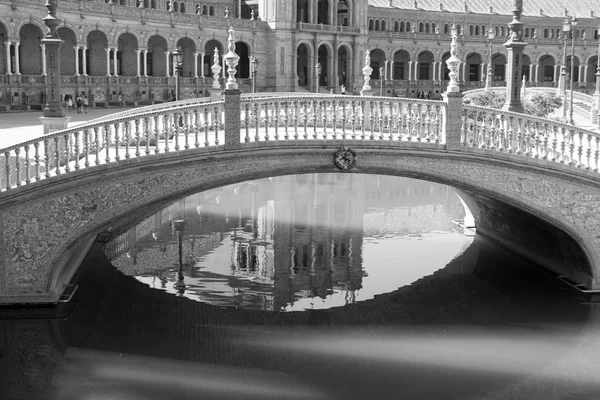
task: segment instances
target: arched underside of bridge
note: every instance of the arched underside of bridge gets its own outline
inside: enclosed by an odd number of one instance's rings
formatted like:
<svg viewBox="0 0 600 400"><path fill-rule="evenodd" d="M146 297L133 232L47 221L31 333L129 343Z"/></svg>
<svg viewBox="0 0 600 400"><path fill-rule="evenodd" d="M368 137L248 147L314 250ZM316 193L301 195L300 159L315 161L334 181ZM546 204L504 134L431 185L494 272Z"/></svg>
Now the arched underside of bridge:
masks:
<svg viewBox="0 0 600 400"><path fill-rule="evenodd" d="M0 303L55 302L75 273L98 233L113 226L141 209L157 203L173 200L190 193L261 177L316 172L341 172L333 164L333 155L342 142L331 142L318 146L270 146L231 151L192 153L184 156L157 158L144 162L88 171L30 189L25 189L0 197L1 259L0 272ZM535 251L545 253L550 264L540 261L557 273L567 275L590 288L600 289L600 191L598 182L575 174L559 165L553 170L541 161L508 157L501 159L491 153L474 151L470 153L446 151L443 145L430 145L399 149L370 142L352 144L357 154L357 163L350 173L384 174L418 178L451 185L469 196L479 224L484 233L497 238L529 256Z"/></svg>

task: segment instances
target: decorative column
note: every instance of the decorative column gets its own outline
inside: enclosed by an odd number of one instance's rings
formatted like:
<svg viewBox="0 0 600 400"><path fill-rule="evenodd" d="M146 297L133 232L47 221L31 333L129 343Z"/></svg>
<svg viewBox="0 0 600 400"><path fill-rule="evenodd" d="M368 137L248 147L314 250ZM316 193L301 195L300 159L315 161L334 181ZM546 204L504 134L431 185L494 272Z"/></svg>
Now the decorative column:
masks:
<svg viewBox="0 0 600 400"><path fill-rule="evenodd" d="M444 121L444 128L446 147L448 150L459 149L461 145L462 115L463 109L463 95L457 82L458 71L462 61L457 56L457 38L456 29L453 23L452 27L451 55L445 63L450 71L449 74L450 81L448 85L447 90L443 95L443 99L447 104Z"/></svg>
<svg viewBox="0 0 600 400"><path fill-rule="evenodd" d="M16 41L18 42L15 42L15 55L16 75L21 75L20 64L20 59L19 54L20 54L19 50L20 46L20 42Z"/></svg>
<svg viewBox="0 0 600 400"><path fill-rule="evenodd" d="M203 79L205 76L205 53L203 52L199 54L201 55L201 56L200 60L201 76Z"/></svg>
<svg viewBox="0 0 600 400"><path fill-rule="evenodd" d="M8 75L12 75L12 69L10 59L10 49L12 45L10 41L7 40L6 45L6 70Z"/></svg>
<svg viewBox="0 0 600 400"><path fill-rule="evenodd" d="M412 81L413 80L412 77L412 69L413 61L408 61L409 66L408 77L408 81Z"/></svg>
<svg viewBox="0 0 600 400"><path fill-rule="evenodd" d="M107 48L105 49L106 53L106 75L110 77L111 76L110 69L110 53L111 49L109 48Z"/></svg>
<svg viewBox="0 0 600 400"><path fill-rule="evenodd" d="M522 30L523 24L520 20L523 7L523 0L514 0L513 7L513 18L509 25L510 35L508 41L503 45L507 48L508 62L508 73L505 79L507 83L506 90L506 101L502 109L504 111L510 111L523 113L524 109L522 105L520 93L522 72L521 70L524 48L527 44L522 39Z"/></svg>
<svg viewBox="0 0 600 400"><path fill-rule="evenodd" d="M534 64L534 71L535 77L534 82L538 82L540 81L539 76L539 64ZM530 82L531 80L531 74L530 76Z"/></svg>
<svg viewBox="0 0 600 400"><path fill-rule="evenodd" d="M581 84L585 83L585 81L587 74L587 64L585 65L580 65L579 67L579 71L578 82Z"/></svg>
<svg viewBox="0 0 600 400"><path fill-rule="evenodd" d="M148 65L147 60L148 50L146 49L144 50L143 51L143 75L144 77L148 77Z"/></svg>
<svg viewBox="0 0 600 400"><path fill-rule="evenodd" d="M373 96L372 89L369 83L373 69L370 65L370 50L367 49L365 52L365 64L362 70L364 78L364 83L361 92L361 96Z"/></svg>
<svg viewBox="0 0 600 400"><path fill-rule="evenodd" d="M438 77L440 82L442 82L444 80L443 71L443 63L441 60L438 65Z"/></svg>
<svg viewBox="0 0 600 400"><path fill-rule="evenodd" d="M82 60L83 65L82 68L83 74L84 76L88 76L87 65L87 46L82 46L82 53L83 51Z"/></svg>
<svg viewBox="0 0 600 400"><path fill-rule="evenodd" d="M530 64L529 67L529 82L534 82L534 64Z"/></svg>
<svg viewBox="0 0 600 400"><path fill-rule="evenodd" d="M40 45L41 51L42 69L42 76L47 76L47 72L46 57L46 46L43 44Z"/></svg>
<svg viewBox="0 0 600 400"><path fill-rule="evenodd" d="M75 76L79 76L79 48L81 48L77 45L78 46L74 46L75 54Z"/></svg>
<svg viewBox="0 0 600 400"><path fill-rule="evenodd" d="M223 57L228 67L228 77L224 94L225 144L225 150L240 148L241 144L240 136L241 122L240 90L238 89L238 85L235 78L236 66L238 65L239 57L235 52L235 46L234 31L231 26L228 31L229 32L228 43L228 53Z"/></svg>
<svg viewBox="0 0 600 400"><path fill-rule="evenodd" d="M118 72L117 64L118 66L117 54L118 50L117 48L113 48L113 74L115 77L118 76Z"/></svg>
<svg viewBox="0 0 600 400"><path fill-rule="evenodd" d="M193 53L194 57L194 77L197 78L198 78L198 52L195 52ZM241 2L240 3L241 5Z"/></svg>
<svg viewBox="0 0 600 400"><path fill-rule="evenodd" d="M413 70L414 79L413 80L417 81L418 79L418 61L414 61L414 65Z"/></svg>
<svg viewBox="0 0 600 400"><path fill-rule="evenodd" d="M554 67L553 81L558 81L560 78L560 66L559 64L555 64Z"/></svg>
<svg viewBox="0 0 600 400"><path fill-rule="evenodd" d="M166 71L165 75L168 79L171 76L170 71L170 53L169 51L165 51L166 67Z"/></svg>
<svg viewBox="0 0 600 400"><path fill-rule="evenodd" d="M393 81L394 79L394 61L390 60L389 77L389 79Z"/></svg>
<svg viewBox="0 0 600 400"><path fill-rule="evenodd" d="M46 69L48 76L46 87L46 103L43 116L39 118L44 127L44 135L54 130L67 128L70 117L65 117L65 112L60 101L61 84L60 73L60 48L63 43L56 30L62 21L56 17L56 12L58 8L58 0L46 0L45 5L48 11L47 16L42 19L48 28L45 37L41 40L41 44L45 46L46 52Z"/></svg>
<svg viewBox="0 0 600 400"><path fill-rule="evenodd" d="M484 63L481 64L480 73L480 82L482 82L486 81L486 77L487 65Z"/></svg>
<svg viewBox="0 0 600 400"><path fill-rule="evenodd" d="M141 70L140 66L141 60L140 53L141 55L141 50L137 49L135 50L136 56L136 76L139 78L141 75Z"/></svg>

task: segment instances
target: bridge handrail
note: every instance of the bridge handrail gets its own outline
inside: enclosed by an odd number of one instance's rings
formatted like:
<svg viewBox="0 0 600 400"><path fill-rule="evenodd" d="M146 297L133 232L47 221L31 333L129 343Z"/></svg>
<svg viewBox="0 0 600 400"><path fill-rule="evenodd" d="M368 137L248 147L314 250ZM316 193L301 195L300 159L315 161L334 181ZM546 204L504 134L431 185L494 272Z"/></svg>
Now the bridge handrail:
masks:
<svg viewBox="0 0 600 400"><path fill-rule="evenodd" d="M600 161L600 133L565 123L519 113L466 104L463 108L463 116L461 138L461 143L467 147L474 147L552 161L562 164L566 164L587 170L598 172Z"/></svg>
<svg viewBox="0 0 600 400"><path fill-rule="evenodd" d="M196 108L199 105L207 107L223 105L223 100L214 102L190 102L190 104L176 102L164 103L170 105L161 108L153 109L132 116L128 115L123 115L111 118L111 116L122 114L118 113L92 120L83 124L61 130L56 131L46 135L0 149L0 154L23 147L37 143L41 141L59 138L69 134L86 130L92 130L107 125L131 122L153 116L162 111L169 110L169 112L180 111L185 111Z"/></svg>
<svg viewBox="0 0 600 400"><path fill-rule="evenodd" d="M172 102L165 102L161 103L155 104L139 107L131 108L131 109L115 113L101 117L99 117L89 121L90 123L95 122L105 121L114 118L118 118L124 116L141 113L153 111L158 111L164 109L172 108L175 103ZM204 97L202 98L197 98L182 100L176 103L178 105L193 104L197 104L210 102L210 97Z"/></svg>

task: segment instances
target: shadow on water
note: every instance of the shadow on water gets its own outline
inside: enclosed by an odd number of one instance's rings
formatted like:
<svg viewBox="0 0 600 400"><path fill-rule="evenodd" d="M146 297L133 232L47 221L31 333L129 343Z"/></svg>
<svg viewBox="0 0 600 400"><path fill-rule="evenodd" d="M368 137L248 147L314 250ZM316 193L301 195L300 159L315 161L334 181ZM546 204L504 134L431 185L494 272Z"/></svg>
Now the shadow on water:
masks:
<svg viewBox="0 0 600 400"><path fill-rule="evenodd" d="M600 306L580 303L553 275L486 241L483 237L475 236L471 245L442 269L396 290L355 303L327 309L283 312L224 307L181 297L151 287L115 269L99 244L92 248L74 280L79 286L65 318L46 318L41 311L21 310L21 317L0 319L0 399L25 399L370 399L398 398L409 399L596 399L600 390L600 339Z"/></svg>

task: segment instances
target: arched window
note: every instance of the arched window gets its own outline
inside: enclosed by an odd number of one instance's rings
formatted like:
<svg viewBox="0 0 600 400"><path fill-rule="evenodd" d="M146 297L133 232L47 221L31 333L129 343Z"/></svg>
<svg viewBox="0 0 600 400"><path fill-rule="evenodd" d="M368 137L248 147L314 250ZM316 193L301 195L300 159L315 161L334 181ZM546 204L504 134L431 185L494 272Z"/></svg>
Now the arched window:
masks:
<svg viewBox="0 0 600 400"><path fill-rule="evenodd" d="M450 33L449 32L449 24L444 24L444 29L443 33L446 34Z"/></svg>
<svg viewBox="0 0 600 400"><path fill-rule="evenodd" d="M531 37L535 38L537 37L536 33L536 29L535 28L531 28Z"/></svg>
<svg viewBox="0 0 600 400"><path fill-rule="evenodd" d="M394 31L397 32L399 31L399 23L400 22L396 21L394 23Z"/></svg>
<svg viewBox="0 0 600 400"><path fill-rule="evenodd" d="M403 21L401 22L400 23L400 32L404 32L405 30L405 22Z"/></svg>
<svg viewBox="0 0 600 400"><path fill-rule="evenodd" d="M180 11L181 13L185 13L186 12L186 8L185 3L182 2L180 5Z"/></svg>
<svg viewBox="0 0 600 400"><path fill-rule="evenodd" d="M202 8L202 15L207 15L208 11L208 9L206 5L203 5Z"/></svg>
<svg viewBox="0 0 600 400"><path fill-rule="evenodd" d="M166 4L166 9L167 11L171 11L171 6L172 8L171 1L167 1Z"/></svg>
<svg viewBox="0 0 600 400"><path fill-rule="evenodd" d="M586 37L586 31L587 30L583 29L581 31L581 39L585 39Z"/></svg>
<svg viewBox="0 0 600 400"><path fill-rule="evenodd" d="M461 29L461 25L459 24L457 25L456 26L456 31L457 35L460 35L462 33Z"/></svg>
<svg viewBox="0 0 600 400"><path fill-rule="evenodd" d="M424 25L421 21L421 23L419 23L419 32L422 33L424 32Z"/></svg>
<svg viewBox="0 0 600 400"><path fill-rule="evenodd" d="M525 37L529 37L529 28L525 28L524 35Z"/></svg>
<svg viewBox="0 0 600 400"><path fill-rule="evenodd" d="M209 10L209 14L210 16L214 16L215 15L215 11L214 6L210 6Z"/></svg>
<svg viewBox="0 0 600 400"><path fill-rule="evenodd" d="M544 28L543 35L543 36L545 39L549 38L549 32L547 28Z"/></svg>
<svg viewBox="0 0 600 400"><path fill-rule="evenodd" d="M429 23L426 23L425 26L425 31L426 33L430 33L430 27Z"/></svg>
<svg viewBox="0 0 600 400"><path fill-rule="evenodd" d="M385 21L381 21L381 30L384 31L386 30L386 23Z"/></svg>
<svg viewBox="0 0 600 400"><path fill-rule="evenodd" d="M381 21L377 20L375 22L375 30L378 31L380 30L380 22Z"/></svg>
<svg viewBox="0 0 600 400"><path fill-rule="evenodd" d="M480 35L480 28L479 26L475 26L475 35L478 36Z"/></svg>
<svg viewBox="0 0 600 400"><path fill-rule="evenodd" d="M436 33L436 24L434 23L431 24L431 29L432 33Z"/></svg>
<svg viewBox="0 0 600 400"><path fill-rule="evenodd" d="M481 28L481 34L482 36L486 36L487 32L486 27L482 25Z"/></svg>
<svg viewBox="0 0 600 400"><path fill-rule="evenodd" d="M201 12L201 8L199 4L196 4L195 10L195 14L200 14Z"/></svg>
<svg viewBox="0 0 600 400"><path fill-rule="evenodd" d="M178 2L174 2L173 5L173 11L175 12L179 12L179 6Z"/></svg>
<svg viewBox="0 0 600 400"><path fill-rule="evenodd" d="M157 9L156 0L151 0L151 9Z"/></svg>
<svg viewBox="0 0 600 400"><path fill-rule="evenodd" d="M406 22L406 30L407 32L411 32L411 26L410 22Z"/></svg>
<svg viewBox="0 0 600 400"><path fill-rule="evenodd" d="M469 34L470 36L474 35L474 29L473 25L470 25L469 28Z"/></svg>
<svg viewBox="0 0 600 400"><path fill-rule="evenodd" d="M369 24L368 28L369 30L373 30L374 24L373 20L371 19L369 20Z"/></svg>
<svg viewBox="0 0 600 400"><path fill-rule="evenodd" d="M505 28L503 27L501 27L501 35L499 36L504 37L505 35Z"/></svg>
<svg viewBox="0 0 600 400"><path fill-rule="evenodd" d="M497 38L499 35L499 30L498 26L495 26L494 29L494 33Z"/></svg>

